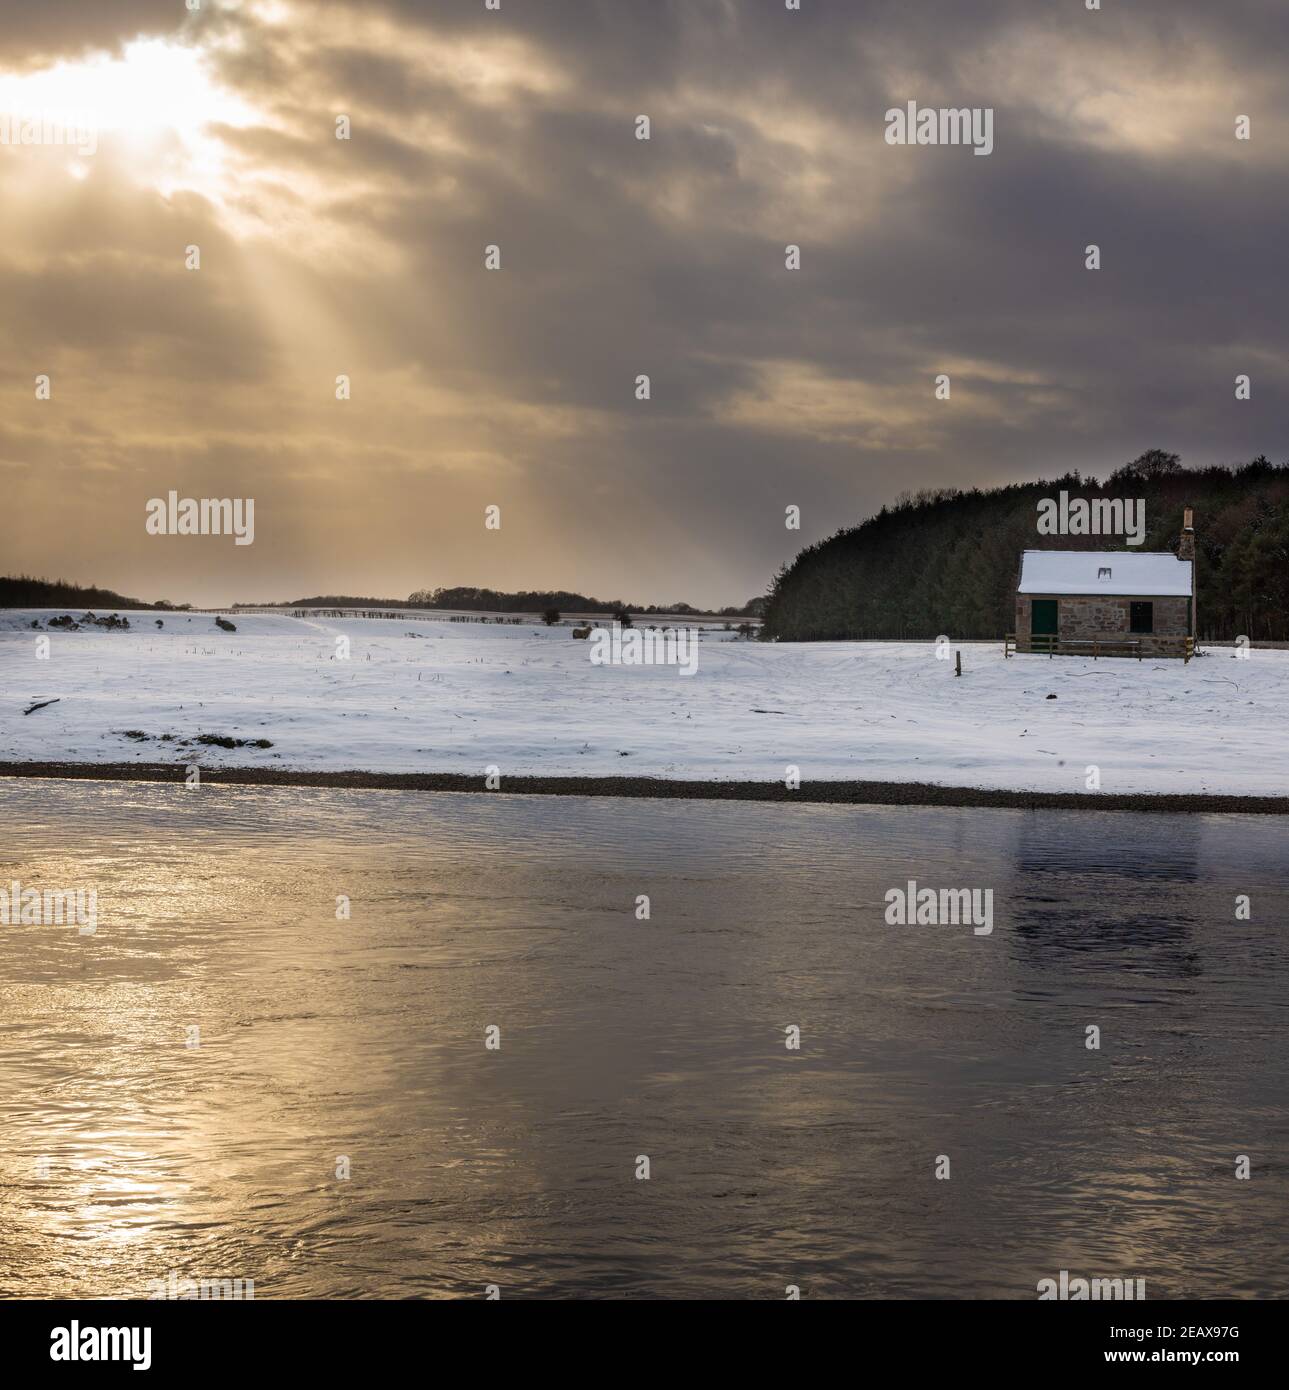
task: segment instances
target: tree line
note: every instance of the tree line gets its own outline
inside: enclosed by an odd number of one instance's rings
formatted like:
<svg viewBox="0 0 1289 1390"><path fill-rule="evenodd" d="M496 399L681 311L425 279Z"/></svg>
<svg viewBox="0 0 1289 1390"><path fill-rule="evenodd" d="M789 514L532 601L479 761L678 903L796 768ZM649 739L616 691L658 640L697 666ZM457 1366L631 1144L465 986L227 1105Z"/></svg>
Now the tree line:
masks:
<svg viewBox="0 0 1289 1390"><path fill-rule="evenodd" d="M424 589L414 592L407 601L410 606L436 609L491 612L545 613L549 610L579 613L604 613L667 614L736 617L758 616L765 602L765 598L754 598L740 608L728 607L717 610L700 609L683 602L667 605L635 605L616 599L608 601L569 591L522 591L510 592L467 586L449 588Z"/></svg>
<svg viewBox="0 0 1289 1390"><path fill-rule="evenodd" d="M1244 464L1184 470L1178 455L1154 448L1111 474L1104 484L1077 471L1057 478L985 490L929 489L902 495L871 518L804 549L773 578L762 636L784 640L875 639L998 638L1013 628L1020 555L1026 549L1177 551L1184 506L1195 507L1199 638L1215 640L1244 635L1257 640L1289 640L1289 464L1273 465L1264 455ZM1038 503L1063 491L1074 497L1143 499L1147 534L1141 547L1127 547L1122 537L1038 535Z"/></svg>
<svg viewBox="0 0 1289 1390"><path fill-rule="evenodd" d="M44 580L27 575L0 577L0 608L93 607L108 609L155 609L161 611L173 611L177 606L163 600L152 604L93 585L81 585L62 580Z"/></svg>

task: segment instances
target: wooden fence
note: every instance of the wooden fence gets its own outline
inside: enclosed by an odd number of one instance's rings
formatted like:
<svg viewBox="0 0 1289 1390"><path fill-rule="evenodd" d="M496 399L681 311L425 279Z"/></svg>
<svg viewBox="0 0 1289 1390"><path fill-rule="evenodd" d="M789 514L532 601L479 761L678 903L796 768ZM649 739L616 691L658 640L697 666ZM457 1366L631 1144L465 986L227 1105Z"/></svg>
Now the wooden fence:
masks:
<svg viewBox="0 0 1289 1390"><path fill-rule="evenodd" d="M1110 636L1087 639L1062 638L1056 634L1031 634L1028 639L1028 649L1031 654L1064 655L1092 655L1094 660L1104 657L1136 657L1140 662L1146 655L1180 658L1186 663L1195 655L1195 641L1192 636L1148 636L1150 650L1144 650L1141 638L1131 636L1121 637ZM1007 633L1004 639L1004 657L1008 658L1019 652L1016 633Z"/></svg>

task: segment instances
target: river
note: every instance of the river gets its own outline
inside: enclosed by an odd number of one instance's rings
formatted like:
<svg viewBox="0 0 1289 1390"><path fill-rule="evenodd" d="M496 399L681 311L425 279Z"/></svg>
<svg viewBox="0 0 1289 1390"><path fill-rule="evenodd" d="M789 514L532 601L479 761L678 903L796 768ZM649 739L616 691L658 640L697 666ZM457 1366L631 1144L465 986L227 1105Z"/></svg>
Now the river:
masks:
<svg viewBox="0 0 1289 1390"><path fill-rule="evenodd" d="M1278 818L824 806L0 780L0 886L94 890L97 930L34 923L0 926L0 1294L15 1297L142 1297L170 1278L253 1280L256 1297L515 1297L835 1297L1035 1297L1038 1281L1059 1276L1145 1278L1147 1298L1289 1295L1286 1098L1289 1094L1289 863ZM992 926L887 924L885 895L906 885L992 890Z"/></svg>

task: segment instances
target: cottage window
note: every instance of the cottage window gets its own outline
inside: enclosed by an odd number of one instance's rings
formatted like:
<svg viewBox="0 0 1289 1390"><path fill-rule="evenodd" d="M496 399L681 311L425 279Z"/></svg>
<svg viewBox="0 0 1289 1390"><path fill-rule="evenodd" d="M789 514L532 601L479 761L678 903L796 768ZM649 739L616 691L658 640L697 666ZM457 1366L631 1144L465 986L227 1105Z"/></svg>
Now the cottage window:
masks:
<svg viewBox="0 0 1289 1390"><path fill-rule="evenodd" d="M1132 633L1148 634L1153 633L1153 603L1149 601L1132 601L1130 607L1130 629Z"/></svg>

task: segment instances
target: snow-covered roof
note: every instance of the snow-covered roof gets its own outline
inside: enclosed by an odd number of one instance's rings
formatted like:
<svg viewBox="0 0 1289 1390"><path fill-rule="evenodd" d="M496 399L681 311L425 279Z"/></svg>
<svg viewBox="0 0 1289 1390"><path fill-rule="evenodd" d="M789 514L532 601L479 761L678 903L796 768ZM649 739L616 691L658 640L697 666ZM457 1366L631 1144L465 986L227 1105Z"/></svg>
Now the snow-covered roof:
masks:
<svg viewBox="0 0 1289 1390"><path fill-rule="evenodd" d="M1133 595L1161 597L1192 594L1192 561L1179 559L1169 552L1026 550L1023 554L1018 592L1022 594L1064 595L1088 595L1101 593L1118 596Z"/></svg>

